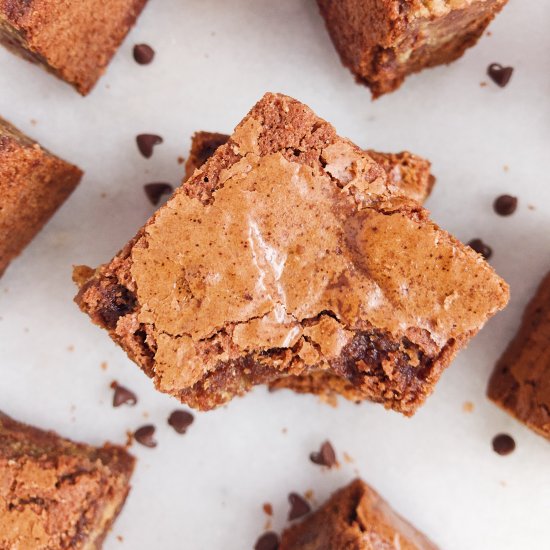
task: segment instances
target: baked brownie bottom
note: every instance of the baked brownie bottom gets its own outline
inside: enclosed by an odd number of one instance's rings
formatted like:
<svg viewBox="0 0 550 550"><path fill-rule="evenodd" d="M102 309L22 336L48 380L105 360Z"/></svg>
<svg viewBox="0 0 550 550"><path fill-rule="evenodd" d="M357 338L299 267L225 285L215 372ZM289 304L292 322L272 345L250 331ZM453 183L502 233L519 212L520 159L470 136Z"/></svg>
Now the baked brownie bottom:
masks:
<svg viewBox="0 0 550 550"><path fill-rule="evenodd" d="M134 468L135 460L123 447L108 445L98 448L70 441L52 432L48 432L17 422L0 412L0 549L67 550L88 550L99 549L112 524L122 508L130 488L129 481Z"/></svg>
<svg viewBox="0 0 550 550"><path fill-rule="evenodd" d="M451 2L419 2L415 0L398 1L394 0L317 0L329 32L344 65L350 69L360 83L367 85L375 98L399 88L406 76L426 68L451 62L461 57L468 48L474 46L490 22L503 7L508 0L459 0Z"/></svg>
<svg viewBox="0 0 550 550"><path fill-rule="evenodd" d="M267 94L241 123L227 144L221 146L148 222L135 238L108 264L99 268L82 286L75 301L153 378L158 388L199 409L212 409L260 384L271 384L285 377L327 378L333 384L318 391L353 394L353 399L371 399L410 416L422 404L453 357L495 312L507 304L508 288L481 256L434 225L420 204L400 195L381 166L350 142L337 136L333 127L302 104L283 95Z"/></svg>
<svg viewBox="0 0 550 550"><path fill-rule="evenodd" d="M78 1L44 0L2 0L0 4L0 42L13 52L30 61L39 64L58 77L72 85L83 95L88 94L106 68L111 59L137 19L147 0L82 0Z"/></svg>
<svg viewBox="0 0 550 550"><path fill-rule="evenodd" d="M73 191L80 181L82 173L78 168L56 157L26 136L0 117L0 276L8 265L28 244Z"/></svg>
<svg viewBox="0 0 550 550"><path fill-rule="evenodd" d="M488 397L498 405L539 434L550 440L550 273L548 273L542 282L536 294L525 310L519 331L498 362L488 385Z"/></svg>
<svg viewBox="0 0 550 550"><path fill-rule="evenodd" d="M383 167L387 174L389 181L398 188L402 194L421 203L425 201L430 195L436 180L430 171L432 165L428 160L408 152L403 152L395 154L377 152L372 150L365 151L378 163ZM193 135L191 149L186 165L186 175L185 179L189 179L193 174L195 170L199 168L213 155L217 148L229 141L231 136L224 134L200 131Z"/></svg>
<svg viewBox="0 0 550 550"><path fill-rule="evenodd" d="M355 480L351 484L337 492L317 511L300 523L289 528L283 533L279 550L437 550L436 546L410 524L395 512L391 508L378 493L361 480Z"/></svg>

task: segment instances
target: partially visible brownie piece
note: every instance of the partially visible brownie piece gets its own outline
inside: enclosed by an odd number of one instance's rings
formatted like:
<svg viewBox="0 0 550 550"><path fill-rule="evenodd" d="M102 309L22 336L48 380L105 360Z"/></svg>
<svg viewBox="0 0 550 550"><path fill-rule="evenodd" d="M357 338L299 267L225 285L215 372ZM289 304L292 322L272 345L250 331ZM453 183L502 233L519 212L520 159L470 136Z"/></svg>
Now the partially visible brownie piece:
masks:
<svg viewBox="0 0 550 550"><path fill-rule="evenodd" d="M111 59L137 19L147 0L0 0L0 42L15 53L32 62L39 64L58 77L72 85L83 95L88 94L105 70Z"/></svg>
<svg viewBox="0 0 550 550"><path fill-rule="evenodd" d="M423 203L429 196L435 183L435 178L430 172L431 164L428 160L408 152L403 152L395 154L378 152L371 150L367 150L368 154L383 167L387 174L390 182L397 187L402 194L419 202ZM195 170L199 168L213 155L217 148L229 141L230 135L200 131L193 134L191 150L186 165L186 180L192 176Z"/></svg>
<svg viewBox="0 0 550 550"><path fill-rule="evenodd" d="M18 422L0 412L0 549L65 550L96 550L101 548L104 539L123 506L130 488L129 482L136 460L122 447L108 445L98 448L65 439L52 432L47 432Z"/></svg>
<svg viewBox="0 0 550 550"><path fill-rule="evenodd" d="M17 256L42 228L54 213L63 203L79 183L82 176L81 170L52 154L23 134L5 120L0 117L0 275L4 272L11 260Z"/></svg>
<svg viewBox="0 0 550 550"><path fill-rule="evenodd" d="M278 550L437 550L437 547L420 532L395 512L381 496L363 481L358 479L336 493L318 510L300 523L289 528L284 533Z"/></svg>
<svg viewBox="0 0 550 550"><path fill-rule="evenodd" d="M358 82L368 85L374 98L399 88L406 76L426 68L449 63L461 57L467 48L474 46L490 22L503 7L508 0L317 0L328 30L344 64L354 73Z"/></svg>
<svg viewBox="0 0 550 550"><path fill-rule="evenodd" d="M81 287L76 300L83 311L102 327L155 382L157 388L196 408L210 410L258 385L296 377L322 379L325 375L334 382L318 390L328 394L337 392L354 399L369 399L411 416L433 390L443 370L492 315L507 304L508 288L481 256L436 226L417 202L400 195L382 167L304 105L286 96L267 93L235 130L231 138L161 207L127 246L108 264L100 267Z"/></svg>
<svg viewBox="0 0 550 550"><path fill-rule="evenodd" d="M488 385L488 395L491 400L543 437L550 439L550 273L548 273L541 283L537 292L525 310L520 329L498 362Z"/></svg>

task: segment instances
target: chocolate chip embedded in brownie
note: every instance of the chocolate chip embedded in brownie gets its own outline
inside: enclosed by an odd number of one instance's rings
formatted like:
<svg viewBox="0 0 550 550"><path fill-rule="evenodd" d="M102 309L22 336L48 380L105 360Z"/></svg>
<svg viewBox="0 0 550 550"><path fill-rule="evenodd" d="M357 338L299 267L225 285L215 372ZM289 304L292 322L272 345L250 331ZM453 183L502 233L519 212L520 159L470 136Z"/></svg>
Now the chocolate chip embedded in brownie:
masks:
<svg viewBox="0 0 550 550"><path fill-rule="evenodd" d="M44 0L12 0L0 2L0 42L15 53L32 62L39 64L58 77L72 85L83 95L89 93L106 68L111 59L135 22L147 0L82 0L78 1Z"/></svg>
<svg viewBox="0 0 550 550"><path fill-rule="evenodd" d="M369 149L367 153L384 168L391 183L397 187L402 194L419 202L424 202L430 194L435 183L435 178L430 172L431 164L428 160L408 152L402 152L397 154L377 152ZM186 179L190 178L196 169L200 168L215 152L217 148L229 141L230 135L200 131L193 134L191 150L186 165Z"/></svg>
<svg viewBox="0 0 550 550"><path fill-rule="evenodd" d="M467 48L474 46L490 22L503 7L508 0L457 0L453 1L383 0L317 0L331 37L339 53L343 64L353 72L357 80L370 88L374 98L399 88L406 76L428 67L449 63L461 57Z"/></svg>
<svg viewBox="0 0 550 550"><path fill-rule="evenodd" d="M334 549L367 550L377 549L392 550L437 550L437 547L420 532L395 512L381 496L362 480L356 480L349 485L335 493L320 509L300 523L289 528L283 533L279 550L330 550Z"/></svg>
<svg viewBox="0 0 550 550"><path fill-rule="evenodd" d="M6 121L0 117L0 275L41 229L77 186L83 173L76 167L49 153Z"/></svg>
<svg viewBox="0 0 550 550"><path fill-rule="evenodd" d="M135 460L123 447L108 445L98 448L70 441L52 432L48 432L17 422L0 412L0 529L0 548L7 549L60 550L64 549L81 550L100 549L104 538L122 508L130 488L129 481L133 471Z"/></svg>
<svg viewBox="0 0 550 550"><path fill-rule="evenodd" d="M81 288L75 301L154 379L157 388L198 409L212 409L260 384L289 384L296 389L376 401L410 416L424 402L449 362L490 317L508 302L508 287L479 255L436 226L418 203L400 195L382 167L304 105L286 96L267 93L235 130L234 134L154 215L131 242L110 263L99 268Z"/></svg>
<svg viewBox="0 0 550 550"><path fill-rule="evenodd" d="M491 400L539 434L550 440L550 273L548 273L540 285L537 292L525 310L519 330L498 362L488 385L488 395Z"/></svg>

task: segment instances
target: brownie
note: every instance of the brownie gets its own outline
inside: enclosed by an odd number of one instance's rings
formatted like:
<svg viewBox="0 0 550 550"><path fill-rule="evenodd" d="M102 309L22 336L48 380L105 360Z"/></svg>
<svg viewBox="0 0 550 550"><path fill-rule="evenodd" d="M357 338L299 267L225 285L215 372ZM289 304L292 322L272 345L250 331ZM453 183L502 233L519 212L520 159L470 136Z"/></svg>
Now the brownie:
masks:
<svg viewBox="0 0 550 550"><path fill-rule="evenodd" d="M82 285L76 299L82 310L104 329L155 382L157 388L200 410L212 409L262 383L330 396L336 393L355 400L369 399L411 416L431 392L447 364L492 315L507 304L508 288L481 256L436 226L419 203L400 195L382 167L299 101L282 95L266 94L237 127L233 134L178 190L111 262L98 268L87 281L82 269L76 271Z"/></svg>
<svg viewBox="0 0 550 550"><path fill-rule="evenodd" d="M0 549L62 550L86 550L99 549L112 524L122 508L130 488L129 481L133 471L135 460L124 448L107 444L99 448L67 440L52 432L47 432L18 422L0 412Z"/></svg>
<svg viewBox="0 0 550 550"><path fill-rule="evenodd" d="M4 272L11 260L16 257L35 236L76 187L82 176L82 172L76 167L55 156L24 135L6 121L0 118L0 208L0 275Z"/></svg>
<svg viewBox="0 0 550 550"><path fill-rule="evenodd" d="M537 292L525 310L520 329L498 362L488 385L488 395L491 400L539 434L550 440L550 273L548 273L541 283Z"/></svg>
<svg viewBox="0 0 550 550"><path fill-rule="evenodd" d="M355 76L357 81L368 86L375 98L399 88L406 76L428 67L449 63L461 57L467 48L474 46L490 22L503 7L508 0L456 0L452 1L422 0L317 0L328 30L343 63Z"/></svg>
<svg viewBox="0 0 550 550"><path fill-rule="evenodd" d="M52 0L0 0L0 42L15 53L28 60L42 66L50 72L75 87L77 91L83 95L88 94L105 70L111 59L137 19L147 0L86 0L74 1Z"/></svg>
<svg viewBox="0 0 550 550"><path fill-rule="evenodd" d="M378 493L363 481L358 479L334 494L321 508L301 522L289 528L283 533L279 550L333 550L337 549L358 550L438 550L435 545L409 523L396 513Z"/></svg>
<svg viewBox="0 0 550 550"><path fill-rule="evenodd" d="M377 152L369 149L367 153L384 168L390 182L400 189L401 193L421 203L427 199L431 192L435 183L435 178L431 173L431 164L428 160L408 152L403 152L395 154ZM193 135L191 149L186 165L186 174L185 179L189 179L195 170L199 168L213 155L217 148L229 141L230 135L200 131Z"/></svg>

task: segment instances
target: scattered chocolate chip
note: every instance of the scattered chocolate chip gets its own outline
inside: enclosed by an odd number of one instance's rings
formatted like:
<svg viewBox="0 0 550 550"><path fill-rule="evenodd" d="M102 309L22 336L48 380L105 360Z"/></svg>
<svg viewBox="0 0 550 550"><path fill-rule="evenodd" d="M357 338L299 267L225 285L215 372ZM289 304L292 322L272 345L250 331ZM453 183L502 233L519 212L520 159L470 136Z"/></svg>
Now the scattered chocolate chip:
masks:
<svg viewBox="0 0 550 550"><path fill-rule="evenodd" d="M516 444L514 440L510 435L506 434L499 434L493 438L492 445L494 451L498 454L502 456L509 455L515 450Z"/></svg>
<svg viewBox="0 0 550 550"><path fill-rule="evenodd" d="M151 203L155 206L159 204L160 200L163 195L172 193L173 188L170 184L166 183L152 183L144 185L144 190L147 196Z"/></svg>
<svg viewBox="0 0 550 550"><path fill-rule="evenodd" d="M312 452L310 455L310 460L315 464L331 468L337 464L336 455L333 447L329 441L325 441L320 447L320 451L316 452Z"/></svg>
<svg viewBox="0 0 550 550"><path fill-rule="evenodd" d="M187 411L181 410L176 410L171 413L168 419L168 424L173 427L176 432L180 434L185 434L189 426L193 423L194 419L193 415Z"/></svg>
<svg viewBox="0 0 550 550"><path fill-rule="evenodd" d="M472 249L483 256L487 261L491 257L493 252L491 248L485 243L480 239L472 239L468 244Z"/></svg>
<svg viewBox="0 0 550 550"><path fill-rule="evenodd" d="M488 66L487 73L492 80L500 87L505 87L509 82L512 76L514 70L513 67L504 67L498 63L493 63Z"/></svg>
<svg viewBox="0 0 550 550"><path fill-rule="evenodd" d="M141 65L146 65L152 62L155 55L155 51L149 45L145 44L138 44L134 46L133 53L134 58L137 63Z"/></svg>
<svg viewBox="0 0 550 550"><path fill-rule="evenodd" d="M499 196L495 200L493 205L495 212L499 215L504 216L508 216L512 214L516 211L518 203L518 198L507 194Z"/></svg>
<svg viewBox="0 0 550 550"><path fill-rule="evenodd" d="M137 398L136 394L131 391L123 386L119 385L116 381L111 382L111 387L114 391L113 398L113 407L119 407L124 404L129 404L127 405L133 406L137 404Z"/></svg>
<svg viewBox="0 0 550 550"><path fill-rule="evenodd" d="M288 497L289 502L291 506L288 516L288 520L291 521L302 517L306 515L311 512L311 508L309 504L306 500L296 493L290 493Z"/></svg>
<svg viewBox="0 0 550 550"><path fill-rule="evenodd" d="M150 158L153 153L154 146L163 143L163 138L160 136L152 134L139 134L136 138L137 145L140 152L145 158Z"/></svg>
<svg viewBox="0 0 550 550"><path fill-rule="evenodd" d="M279 538L277 534L273 532L266 532L258 539L254 547L254 550L278 550L279 546Z"/></svg>
<svg viewBox="0 0 550 550"><path fill-rule="evenodd" d="M153 448L157 446L157 442L154 438L156 428L152 425L145 425L134 432L134 439L140 444L150 448Z"/></svg>

